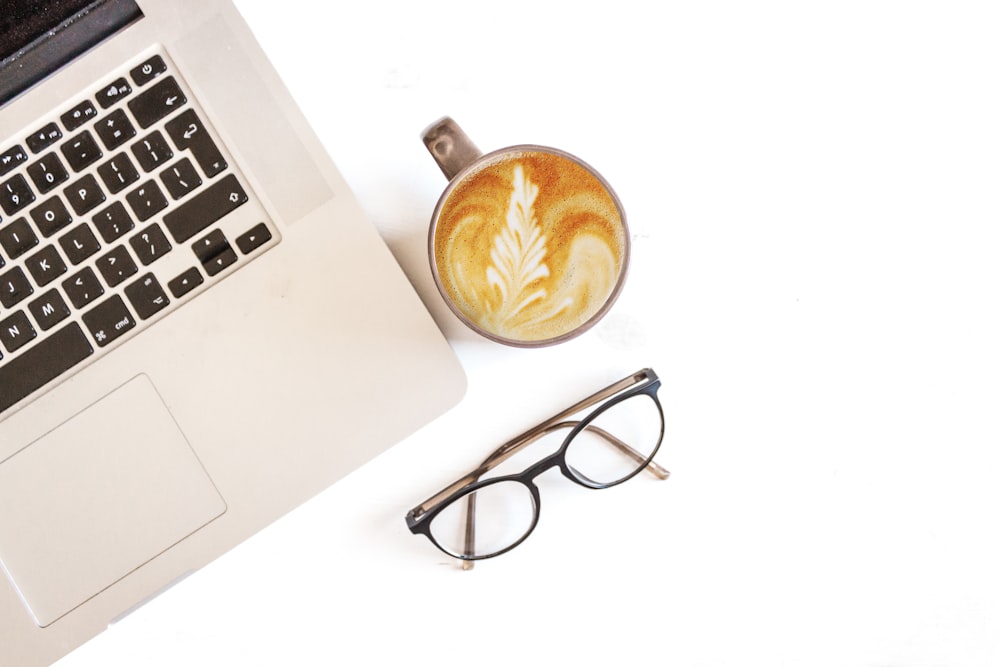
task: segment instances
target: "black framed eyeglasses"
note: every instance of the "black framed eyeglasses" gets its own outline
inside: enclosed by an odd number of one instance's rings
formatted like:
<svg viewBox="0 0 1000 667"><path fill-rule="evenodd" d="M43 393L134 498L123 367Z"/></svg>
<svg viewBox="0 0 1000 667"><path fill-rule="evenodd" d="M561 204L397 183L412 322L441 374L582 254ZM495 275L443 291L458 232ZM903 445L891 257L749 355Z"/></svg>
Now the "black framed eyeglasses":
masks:
<svg viewBox="0 0 1000 667"><path fill-rule="evenodd" d="M406 521L411 533L424 535L446 554L463 561L467 570L473 561L501 555L522 543L537 525L540 511L540 495L534 478L557 466L566 478L589 489L605 489L627 481L645 469L664 481L670 473L652 461L663 439L665 418L657 394L661 382L653 370L648 368L637 372L601 390L500 446L474 470L408 512ZM532 443L553 434L563 438L558 450L519 473L483 479L484 475ZM594 408L580 419L570 419L590 408Z"/></svg>

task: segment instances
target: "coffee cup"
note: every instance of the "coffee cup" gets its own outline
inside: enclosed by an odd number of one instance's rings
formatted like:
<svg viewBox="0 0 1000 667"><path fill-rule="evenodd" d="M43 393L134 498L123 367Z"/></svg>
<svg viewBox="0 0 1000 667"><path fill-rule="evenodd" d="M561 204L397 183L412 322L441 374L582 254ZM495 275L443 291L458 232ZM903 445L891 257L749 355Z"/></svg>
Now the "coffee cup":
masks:
<svg viewBox="0 0 1000 667"><path fill-rule="evenodd" d="M485 338L515 347L539 347L564 342L590 329L609 311L623 287L630 261L630 239L623 206L606 180L584 161L559 149L535 145L518 145L483 154L451 118L444 117L423 131L422 139L449 182L438 201L430 223L428 249L433 278L445 302L460 320Z"/></svg>

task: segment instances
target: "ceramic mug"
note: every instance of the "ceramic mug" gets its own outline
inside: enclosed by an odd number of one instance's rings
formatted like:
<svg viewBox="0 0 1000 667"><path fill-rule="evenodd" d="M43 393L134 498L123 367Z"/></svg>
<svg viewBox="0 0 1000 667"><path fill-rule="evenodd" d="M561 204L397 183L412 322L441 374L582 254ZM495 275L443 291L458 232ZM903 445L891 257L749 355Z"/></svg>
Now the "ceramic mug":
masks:
<svg viewBox="0 0 1000 667"><path fill-rule="evenodd" d="M488 339L517 347L538 347L559 343L577 336L594 326L610 309L624 286L630 259L630 237L622 204L606 180L584 161L561 150L537 145L518 145L483 154L452 119L444 117L423 131L421 139L449 181L434 210L429 229L429 257L434 280L448 306L466 325Z"/></svg>

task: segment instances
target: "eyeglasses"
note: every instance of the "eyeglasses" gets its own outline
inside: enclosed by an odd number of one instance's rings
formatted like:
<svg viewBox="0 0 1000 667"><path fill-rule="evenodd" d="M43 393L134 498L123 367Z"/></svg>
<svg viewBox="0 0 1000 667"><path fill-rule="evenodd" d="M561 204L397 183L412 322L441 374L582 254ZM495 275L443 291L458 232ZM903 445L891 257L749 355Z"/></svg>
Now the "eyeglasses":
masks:
<svg viewBox="0 0 1000 667"><path fill-rule="evenodd" d="M470 569L472 561L498 556L518 546L534 529L539 519L540 497L534 478L556 466L565 477L587 488L605 489L627 481L645 469L660 479L667 479L670 473L652 461L660 446L664 432L663 411L656 394L661 382L653 370L643 369L605 388L500 446L477 468L407 513L406 521L411 533L424 535L443 552L462 561L464 569ZM564 437L558 450L517 474L481 479L487 473L529 445L552 433ZM567 419L589 408L595 408L579 420Z"/></svg>

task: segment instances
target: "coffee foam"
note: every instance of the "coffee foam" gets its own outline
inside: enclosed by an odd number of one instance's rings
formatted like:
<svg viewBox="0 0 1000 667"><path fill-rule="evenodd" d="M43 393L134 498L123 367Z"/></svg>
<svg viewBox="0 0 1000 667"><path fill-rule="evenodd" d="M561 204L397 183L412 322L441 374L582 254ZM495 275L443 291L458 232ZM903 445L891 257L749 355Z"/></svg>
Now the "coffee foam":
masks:
<svg viewBox="0 0 1000 667"><path fill-rule="evenodd" d="M434 237L434 254L440 283L456 308L477 327L502 338L528 342L546 341L567 334L591 320L614 293L625 262L627 247L624 223L616 201L599 179L576 162L557 154L538 151L505 153L477 168L453 188L441 206Z"/></svg>

